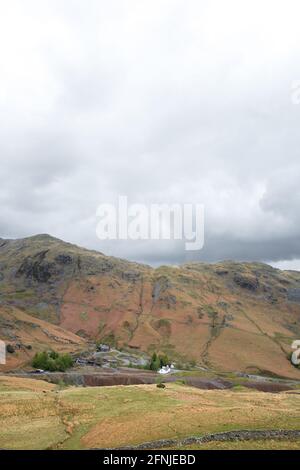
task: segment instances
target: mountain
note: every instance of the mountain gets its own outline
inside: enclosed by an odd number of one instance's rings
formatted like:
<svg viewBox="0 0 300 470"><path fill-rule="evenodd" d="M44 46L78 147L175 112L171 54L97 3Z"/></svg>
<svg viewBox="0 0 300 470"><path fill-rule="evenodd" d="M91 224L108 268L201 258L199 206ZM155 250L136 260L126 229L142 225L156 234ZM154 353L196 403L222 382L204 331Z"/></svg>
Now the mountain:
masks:
<svg viewBox="0 0 300 470"><path fill-rule="evenodd" d="M221 371L237 371L272 374L281 376L300 378L300 370L293 367L288 358L293 340L300 339L300 272L282 271L261 263L240 263L228 261L214 264L194 263L179 266L163 266L155 269L148 266L111 257L67 243L48 235L39 235L17 240L0 239L0 338L14 344L22 341L24 314L32 329L26 339L28 344L31 331L59 328L60 334L64 336L69 349L82 347L89 339L117 343L119 347L138 349L148 352L157 351L166 352L172 359L184 363L195 363ZM51 330L50 337L60 337ZM39 338L38 347L45 343Z"/></svg>

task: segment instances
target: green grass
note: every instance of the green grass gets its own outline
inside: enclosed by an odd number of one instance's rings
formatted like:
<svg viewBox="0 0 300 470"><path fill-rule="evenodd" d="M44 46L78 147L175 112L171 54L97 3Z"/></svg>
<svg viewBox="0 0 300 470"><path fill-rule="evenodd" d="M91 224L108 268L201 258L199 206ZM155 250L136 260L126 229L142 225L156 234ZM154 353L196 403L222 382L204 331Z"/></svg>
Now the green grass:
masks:
<svg viewBox="0 0 300 470"><path fill-rule="evenodd" d="M300 417L300 395L284 393L269 394L237 387L233 390L200 390L178 383L167 383L165 389L160 389L153 385L118 386L108 387L71 387L61 390L57 388L45 391L21 391L3 388L0 394L0 448L33 449L57 448L62 449L105 448L129 445L137 445L144 442L168 438L179 439L191 436L202 436L210 433L242 429L299 429Z"/></svg>
<svg viewBox="0 0 300 470"><path fill-rule="evenodd" d="M93 425L95 425L101 421L107 419L117 419L121 413L123 419L130 421L131 417L142 415L146 413L156 412L158 408L161 411L168 411L172 406L176 404L176 400L171 400L166 396L163 395L163 391L157 390L157 393L150 393L136 386L115 386L115 387L74 389L65 394L64 398L65 402L70 404L76 402L92 412L92 416L88 423L84 423L78 426L74 433L65 444L64 448L69 449L77 449L81 447L81 439Z"/></svg>

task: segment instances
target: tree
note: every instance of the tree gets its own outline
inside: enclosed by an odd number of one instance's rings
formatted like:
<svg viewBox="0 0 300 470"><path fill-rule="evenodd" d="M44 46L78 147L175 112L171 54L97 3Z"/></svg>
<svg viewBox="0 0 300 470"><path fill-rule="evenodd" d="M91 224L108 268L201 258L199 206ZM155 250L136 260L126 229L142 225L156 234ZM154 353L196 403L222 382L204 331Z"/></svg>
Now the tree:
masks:
<svg viewBox="0 0 300 470"><path fill-rule="evenodd" d="M34 368L46 370L53 372L58 371L64 372L73 365L73 360L70 354L60 354L54 351L46 351L42 352L36 353L33 359L32 364Z"/></svg>
<svg viewBox="0 0 300 470"><path fill-rule="evenodd" d="M159 357L160 363L160 367L166 366L170 364L170 362L167 355L165 353L164 355L160 355Z"/></svg>
<svg viewBox="0 0 300 470"><path fill-rule="evenodd" d="M47 351L46 353L45 351L43 352L36 353L34 357L32 362L32 366L35 368L43 369L47 369L48 357Z"/></svg>
<svg viewBox="0 0 300 470"><path fill-rule="evenodd" d="M164 355L157 355L157 353L155 351L152 355L149 365L149 369L155 371L159 370L160 368L169 364L169 360L167 356L168 355L162 354Z"/></svg>

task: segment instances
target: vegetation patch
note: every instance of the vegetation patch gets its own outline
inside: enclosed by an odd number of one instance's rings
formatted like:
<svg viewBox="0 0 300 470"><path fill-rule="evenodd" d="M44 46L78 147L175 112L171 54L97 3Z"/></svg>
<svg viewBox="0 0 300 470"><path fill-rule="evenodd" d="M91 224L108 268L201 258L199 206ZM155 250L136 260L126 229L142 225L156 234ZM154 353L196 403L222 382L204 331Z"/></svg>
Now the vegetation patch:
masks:
<svg viewBox="0 0 300 470"><path fill-rule="evenodd" d="M80 315L80 319L83 321L87 321L89 318L88 313L84 311L85 312L81 312Z"/></svg>
<svg viewBox="0 0 300 470"><path fill-rule="evenodd" d="M64 354L60 354L54 351L45 351L43 352L36 353L32 361L32 366L37 369L52 371L59 371L64 372L69 368L73 366L73 360L69 353Z"/></svg>
<svg viewBox="0 0 300 470"><path fill-rule="evenodd" d="M170 365L170 362L168 356L164 354L159 354L159 355L155 352L154 352L149 363L148 367L150 370L157 371L162 367L168 365Z"/></svg>

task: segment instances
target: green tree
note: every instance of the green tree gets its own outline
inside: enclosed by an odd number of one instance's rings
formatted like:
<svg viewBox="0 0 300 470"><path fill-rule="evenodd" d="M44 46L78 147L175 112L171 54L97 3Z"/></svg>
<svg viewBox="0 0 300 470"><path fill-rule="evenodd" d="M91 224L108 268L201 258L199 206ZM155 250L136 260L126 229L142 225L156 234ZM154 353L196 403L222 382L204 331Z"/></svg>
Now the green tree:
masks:
<svg viewBox="0 0 300 470"><path fill-rule="evenodd" d="M162 367L170 364L170 362L168 356L165 354L159 356L160 363L160 367Z"/></svg>
<svg viewBox="0 0 300 470"><path fill-rule="evenodd" d="M64 372L73 365L73 360L70 354L60 354L54 351L45 352L45 351L43 352L36 353L32 361L32 365L34 368L46 370L51 371L60 371Z"/></svg>
<svg viewBox="0 0 300 470"><path fill-rule="evenodd" d="M40 353L36 353L34 357L32 362L32 366L35 368L43 369L47 369L48 357L48 356L47 352L38 352Z"/></svg>
<svg viewBox="0 0 300 470"><path fill-rule="evenodd" d="M158 356L156 352L155 351L152 355L149 365L149 369L155 371L159 370L160 368L169 364L170 364L169 358L165 354L159 355Z"/></svg>

